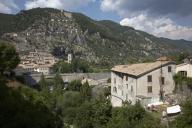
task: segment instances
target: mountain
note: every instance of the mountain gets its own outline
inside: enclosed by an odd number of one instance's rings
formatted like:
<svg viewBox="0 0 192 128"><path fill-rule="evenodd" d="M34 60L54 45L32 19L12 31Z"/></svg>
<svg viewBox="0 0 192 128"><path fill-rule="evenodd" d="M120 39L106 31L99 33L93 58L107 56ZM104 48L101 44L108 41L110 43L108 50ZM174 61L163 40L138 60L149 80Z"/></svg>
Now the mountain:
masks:
<svg viewBox="0 0 192 128"><path fill-rule="evenodd" d="M36 8L29 10L24 10L15 15L7 14L0 14L0 34L1 40L5 41L10 42L14 45L20 54L37 49L38 50L50 52L56 56L63 57L72 52L74 56L80 58L85 59L91 62L99 63L103 65L112 64L121 64L129 62L142 61L146 59L150 59L158 57L164 55L172 55L177 54L181 52L191 52L192 46L192 42L183 40L172 40L164 38L159 38L142 31L138 31L131 27L122 26L112 21L104 20L100 21L96 21L82 14L69 12L66 11L48 8Z"/></svg>

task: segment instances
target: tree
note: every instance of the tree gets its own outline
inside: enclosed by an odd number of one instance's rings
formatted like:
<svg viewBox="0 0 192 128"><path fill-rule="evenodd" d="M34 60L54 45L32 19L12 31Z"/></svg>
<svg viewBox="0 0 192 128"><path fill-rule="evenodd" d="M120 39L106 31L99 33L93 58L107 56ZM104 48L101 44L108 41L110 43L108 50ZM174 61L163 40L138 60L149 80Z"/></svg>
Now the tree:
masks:
<svg viewBox="0 0 192 128"><path fill-rule="evenodd" d="M85 73L90 71L89 68L90 70L88 62L85 61L80 59L73 59L71 64L70 64L66 62L64 61L66 60L59 61L58 63L54 65L54 70L55 72L64 73L70 73L77 72L81 72Z"/></svg>
<svg viewBox="0 0 192 128"><path fill-rule="evenodd" d="M82 85L81 81L79 80L74 80L70 82L67 88L67 90L72 91L80 91L80 89Z"/></svg>
<svg viewBox="0 0 192 128"><path fill-rule="evenodd" d="M87 99L87 101L91 99L91 89L88 82L87 81L80 87L80 90L81 98L84 100L82 101L86 101Z"/></svg>
<svg viewBox="0 0 192 128"><path fill-rule="evenodd" d="M73 72L81 72L85 73L89 71L89 67L88 62L78 59L74 59L72 62L72 66Z"/></svg>
<svg viewBox="0 0 192 128"><path fill-rule="evenodd" d="M54 78L53 80L53 84L54 88L53 86L54 90L54 91L58 90L56 91L62 91L62 90L64 87L64 83L62 77L57 73Z"/></svg>
<svg viewBox="0 0 192 128"><path fill-rule="evenodd" d="M178 92L184 92L182 93L188 96L191 96L192 88L192 78L188 77L181 76L180 74L177 74L173 76L173 77L175 84L175 90L173 91ZM186 89L190 90L190 94L186 93L189 91L185 92L183 91L187 90L183 88L188 88Z"/></svg>
<svg viewBox="0 0 192 128"><path fill-rule="evenodd" d="M72 68L71 64L68 63L64 61L59 61L58 63L54 65L54 71L60 73L68 73L72 72Z"/></svg>
<svg viewBox="0 0 192 128"><path fill-rule="evenodd" d="M0 41L0 61L1 59L0 64L0 72L1 76L5 71L10 71L14 69L19 63L20 62L19 57L14 47L11 45L5 43L1 43Z"/></svg>
<svg viewBox="0 0 192 128"><path fill-rule="evenodd" d="M111 87L109 85L107 88L106 86L103 90L104 96L107 97L111 95Z"/></svg>
<svg viewBox="0 0 192 128"><path fill-rule="evenodd" d="M75 122L74 122L76 127L81 128L106 128L107 124L111 117L111 113L112 107L109 100L108 100L104 97L101 94L100 96L95 99L96 100L89 101L85 101L77 110L76 119L75 117Z"/></svg>
<svg viewBox="0 0 192 128"><path fill-rule="evenodd" d="M29 128L62 128L63 124L63 123L60 117L56 115L48 109L44 103L43 97L41 96L36 92L32 91L33 90L29 88L27 89L14 89L8 88L4 82L0 81L0 108L0 127L3 128L18 128L22 127Z"/></svg>
<svg viewBox="0 0 192 128"><path fill-rule="evenodd" d="M172 124L172 128L191 128L192 126L192 108L191 110L192 106L192 98L190 98L186 100L182 105L182 114L176 118L177 119L170 124Z"/></svg>
<svg viewBox="0 0 192 128"><path fill-rule="evenodd" d="M61 110L62 115L64 118L65 123L72 125L74 123L76 116L77 110L82 103L81 97L79 92L69 91L65 92L62 96L61 94L57 99L57 103L56 106L58 110Z"/></svg>
<svg viewBox="0 0 192 128"><path fill-rule="evenodd" d="M106 128L108 123L111 118L112 114L112 106L110 100L109 100L103 95L99 95L99 97L98 97L93 101L93 105L94 115L93 122L94 128Z"/></svg>
<svg viewBox="0 0 192 128"><path fill-rule="evenodd" d="M76 124L74 125L78 127L76 128L94 128L93 123L95 117L94 116L94 112L93 107L91 102L86 102L80 106L77 110L77 112L74 124Z"/></svg>
<svg viewBox="0 0 192 128"><path fill-rule="evenodd" d="M138 103L135 104L137 105L130 105L120 108L114 108L112 112L112 117L108 124L108 128L161 128L160 121L151 116L147 111L146 113L145 109Z"/></svg>

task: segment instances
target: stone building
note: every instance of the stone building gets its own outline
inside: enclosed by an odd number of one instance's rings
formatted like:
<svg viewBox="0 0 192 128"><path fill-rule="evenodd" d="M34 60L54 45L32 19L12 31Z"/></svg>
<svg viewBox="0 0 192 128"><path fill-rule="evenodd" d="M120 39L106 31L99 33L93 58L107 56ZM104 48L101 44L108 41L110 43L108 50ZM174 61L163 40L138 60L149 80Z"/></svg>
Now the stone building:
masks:
<svg viewBox="0 0 192 128"><path fill-rule="evenodd" d="M111 100L112 104L114 107L118 106L122 106L123 101L131 101L132 104L136 103L137 99L138 100L144 105L148 105L147 104L160 101L165 95L170 94L171 94L174 89L174 84L173 75L175 74L175 70L176 66L175 62L169 61L169 60L165 58L161 58L156 61L157 62L148 63L144 63L125 65L120 65L116 66L111 69Z"/></svg>
<svg viewBox="0 0 192 128"><path fill-rule="evenodd" d="M187 77L191 77L192 79L192 64L190 63L182 63L184 64L180 64L176 66L176 73L177 73L183 76Z"/></svg>
<svg viewBox="0 0 192 128"><path fill-rule="evenodd" d="M22 68L23 69L27 72L37 72L41 73L46 74L46 75L51 73L51 70L53 66L58 60L58 59L53 56L49 53L40 51L34 51L36 52L31 52L27 55L24 55L20 57L21 61L18 67Z"/></svg>

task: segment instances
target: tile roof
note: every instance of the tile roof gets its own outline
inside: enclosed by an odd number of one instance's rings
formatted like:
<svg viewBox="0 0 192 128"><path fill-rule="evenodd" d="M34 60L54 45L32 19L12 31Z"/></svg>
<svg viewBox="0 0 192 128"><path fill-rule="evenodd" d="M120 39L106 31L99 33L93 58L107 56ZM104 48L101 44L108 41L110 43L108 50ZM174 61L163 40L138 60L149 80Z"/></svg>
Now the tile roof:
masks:
<svg viewBox="0 0 192 128"><path fill-rule="evenodd" d="M187 63L184 63L176 65L176 67L180 67L186 65L192 65L192 64Z"/></svg>
<svg viewBox="0 0 192 128"><path fill-rule="evenodd" d="M169 64L175 64L174 62L170 61L155 61L157 62L149 63L140 63L136 64L124 65L118 65L112 68L111 70L117 72L123 73L135 76L139 76L148 72L153 71L153 70Z"/></svg>

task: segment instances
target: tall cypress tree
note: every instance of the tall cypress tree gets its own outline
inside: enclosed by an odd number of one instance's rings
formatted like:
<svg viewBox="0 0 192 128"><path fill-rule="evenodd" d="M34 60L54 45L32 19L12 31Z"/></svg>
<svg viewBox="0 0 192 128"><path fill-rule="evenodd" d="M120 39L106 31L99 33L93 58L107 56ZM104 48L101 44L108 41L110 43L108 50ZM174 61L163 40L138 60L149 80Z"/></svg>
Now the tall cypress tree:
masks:
<svg viewBox="0 0 192 128"><path fill-rule="evenodd" d="M91 96L91 89L88 82L86 81L80 88L80 93L83 100L90 100Z"/></svg>

